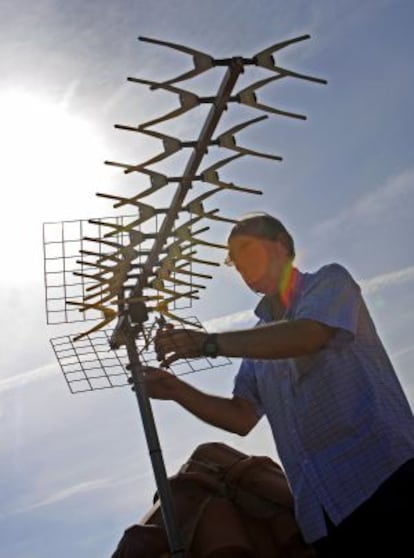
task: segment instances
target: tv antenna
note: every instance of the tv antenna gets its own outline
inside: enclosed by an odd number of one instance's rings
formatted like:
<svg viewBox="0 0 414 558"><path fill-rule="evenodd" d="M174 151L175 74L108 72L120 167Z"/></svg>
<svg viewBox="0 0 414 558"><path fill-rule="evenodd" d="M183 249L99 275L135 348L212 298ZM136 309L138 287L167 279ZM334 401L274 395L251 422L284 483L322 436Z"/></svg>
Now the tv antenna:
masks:
<svg viewBox="0 0 414 558"><path fill-rule="evenodd" d="M52 346L71 392L76 393L133 384L147 442L171 554L175 558L185 557L185 550L176 519L164 462L153 415L143 376L143 365L157 364L152 342L156 327L162 327L166 319L194 328L203 328L195 317L183 317L180 310L190 307L219 263L210 257L210 251L226 248L202 236L215 221L236 222L230 217L222 216L219 209L207 209L206 202L223 191L234 196L263 194L260 190L224 181L218 173L224 166L244 156L250 156L281 161L282 157L239 146L236 136L240 131L267 118L267 114L304 121L305 115L260 103L257 91L271 82L289 78L324 84L325 80L290 70L276 63L274 55L290 45L309 39L309 34L274 44L248 58L239 56L217 59L203 52L178 44L146 37L138 37L141 41L170 48L191 56L193 65L189 71L164 81L153 81L129 76L127 81L147 86L153 91L161 90L177 96L179 107L137 126L118 124L114 128L155 138L161 142L163 150L143 162L104 162L120 169L127 175L138 173L148 178L150 184L129 197L118 193L97 193L99 197L112 200L114 209L126 208L130 213L95 219L47 223L43 226L44 270L47 324L93 321L92 326L78 334L51 338ZM196 109L201 105L210 106L196 140L184 140L164 133L152 127ZM215 95L202 96L181 87L181 83L217 68L225 70ZM243 105L266 114L242 122L217 135L216 130L224 112L235 105ZM172 373L183 374L226 364L228 359L211 360L202 358L172 363ZM174 176L149 168L183 150L189 154L183 173ZM250 67L268 70L271 75L235 92L237 80ZM201 169L205 155L213 146L233 153ZM150 202L150 198L161 193L167 197L167 191L172 197L162 208ZM200 182L204 189L200 193L194 193Z"/></svg>

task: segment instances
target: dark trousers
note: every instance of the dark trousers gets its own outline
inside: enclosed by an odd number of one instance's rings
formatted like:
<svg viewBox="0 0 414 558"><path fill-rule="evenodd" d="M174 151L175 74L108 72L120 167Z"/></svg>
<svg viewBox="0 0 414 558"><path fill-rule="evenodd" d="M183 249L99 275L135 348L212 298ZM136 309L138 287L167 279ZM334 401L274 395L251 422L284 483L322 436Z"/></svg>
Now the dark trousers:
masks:
<svg viewBox="0 0 414 558"><path fill-rule="evenodd" d="M414 458L401 467L377 489L373 495L344 520L336 526L326 516L328 535L317 541L313 545L319 558L368 558L382 556L389 558L393 558L414 556Z"/></svg>

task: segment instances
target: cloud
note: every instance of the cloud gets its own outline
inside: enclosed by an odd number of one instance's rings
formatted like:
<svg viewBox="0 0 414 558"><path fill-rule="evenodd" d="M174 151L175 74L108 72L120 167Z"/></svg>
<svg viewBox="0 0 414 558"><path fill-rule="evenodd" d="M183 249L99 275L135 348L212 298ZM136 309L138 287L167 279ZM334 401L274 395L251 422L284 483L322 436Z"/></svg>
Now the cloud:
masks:
<svg viewBox="0 0 414 558"><path fill-rule="evenodd" d="M414 279L414 265L409 267L405 268L373 277L373 278L362 280L360 282L361 287L365 293L373 293L388 287L399 285L403 283L413 281Z"/></svg>
<svg viewBox="0 0 414 558"><path fill-rule="evenodd" d="M59 502L75 495L77 495L97 489L105 487L108 483L108 479L97 479L97 480L82 482L67 488L58 491L44 499L34 503L30 505L23 509L17 510L20 512L30 511L31 510L42 507Z"/></svg>
<svg viewBox="0 0 414 558"><path fill-rule="evenodd" d="M9 377L0 380L0 393L16 388L20 388L29 383L44 379L50 376L56 372L56 363L50 363L40 367Z"/></svg>
<svg viewBox="0 0 414 558"><path fill-rule="evenodd" d="M393 355L392 355L394 359L402 357L407 355L414 351L414 345L410 345L412 346L405 347L393 353Z"/></svg>
<svg viewBox="0 0 414 558"><path fill-rule="evenodd" d="M54 504L76 496L81 495L96 490L108 489L135 482L151 476L150 472L140 475L135 475L125 478L126 477L103 478L94 480L84 481L57 491L42 499L14 511L14 513L22 513Z"/></svg>
<svg viewBox="0 0 414 558"><path fill-rule="evenodd" d="M246 310L223 316L206 321L203 325L207 330L218 331L239 328L250 325L254 317L253 310Z"/></svg>

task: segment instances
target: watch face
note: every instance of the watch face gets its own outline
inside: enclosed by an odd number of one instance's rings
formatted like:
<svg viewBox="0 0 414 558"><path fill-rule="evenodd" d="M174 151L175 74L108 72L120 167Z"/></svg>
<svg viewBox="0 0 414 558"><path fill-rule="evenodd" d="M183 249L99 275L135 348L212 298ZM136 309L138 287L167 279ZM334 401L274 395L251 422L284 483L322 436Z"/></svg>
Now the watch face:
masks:
<svg viewBox="0 0 414 558"><path fill-rule="evenodd" d="M218 349L217 344L215 337L217 336L213 335L208 337L207 338L203 348L203 352L205 356L212 357L216 357Z"/></svg>
<svg viewBox="0 0 414 558"><path fill-rule="evenodd" d="M209 356L215 353L216 351L216 347L215 343L210 341L206 346L205 348L206 352Z"/></svg>

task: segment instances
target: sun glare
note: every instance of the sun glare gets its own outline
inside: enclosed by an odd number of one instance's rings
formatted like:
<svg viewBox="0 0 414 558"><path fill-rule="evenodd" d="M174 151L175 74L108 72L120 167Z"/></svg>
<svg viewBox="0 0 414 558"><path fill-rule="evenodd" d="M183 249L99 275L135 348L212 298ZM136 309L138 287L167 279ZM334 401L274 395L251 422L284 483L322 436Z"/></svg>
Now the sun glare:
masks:
<svg viewBox="0 0 414 558"><path fill-rule="evenodd" d="M15 271L21 267L17 254L22 253L22 242L24 242L25 253L30 254L26 249L40 251L41 246L34 246L34 240L41 243L41 229L43 221L57 221L84 218L86 206L93 207L96 202L94 194L99 188L104 175L104 146L92 124L73 114L65 104L34 96L26 92L9 92L0 96L0 140L1 154L0 177L3 202L0 230L2 244L5 248L8 262L12 261ZM15 240L11 245L10 238Z"/></svg>
<svg viewBox="0 0 414 558"><path fill-rule="evenodd" d="M0 175L4 193L19 205L24 205L18 209L23 212L29 208L27 202L36 203L41 206L50 201L57 200L63 203L70 202L77 190L82 192L89 180L93 179L99 168L99 160L103 155L102 145L90 124L71 113L63 104L53 103L44 99L33 97L26 93L10 93L0 98L0 139L3 163L0 169Z"/></svg>

